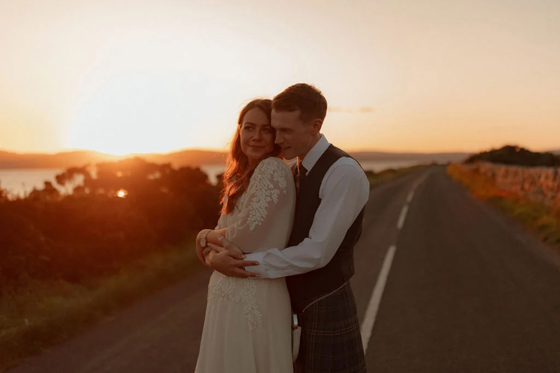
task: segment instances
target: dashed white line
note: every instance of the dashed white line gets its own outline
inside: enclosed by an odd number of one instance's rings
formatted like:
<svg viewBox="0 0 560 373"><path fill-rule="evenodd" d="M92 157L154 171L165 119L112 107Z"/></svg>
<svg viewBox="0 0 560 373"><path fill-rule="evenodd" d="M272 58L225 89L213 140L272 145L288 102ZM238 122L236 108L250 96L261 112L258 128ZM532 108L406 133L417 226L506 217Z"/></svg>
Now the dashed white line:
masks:
<svg viewBox="0 0 560 373"><path fill-rule="evenodd" d="M407 198L407 203L410 203L411 202L414 195L414 191L416 190L412 189L409 193L408 197Z"/></svg>
<svg viewBox="0 0 560 373"><path fill-rule="evenodd" d="M408 204L406 204L401 211L397 225L397 227L399 230L401 229L403 225L407 214L408 208Z"/></svg>
<svg viewBox="0 0 560 373"><path fill-rule="evenodd" d="M428 173L423 176L413 185L412 189L413 191L421 184L425 181L430 174Z"/></svg>
<svg viewBox="0 0 560 373"><path fill-rule="evenodd" d="M361 334L364 351L366 353L369 342L375 321L380 302L382 297L386 282L392 263L394 255L397 247L393 245L389 249L386 255L380 272L369 303L365 315L361 328Z"/></svg>
<svg viewBox="0 0 560 373"><path fill-rule="evenodd" d="M361 335L364 352L367 352L369 342L385 286L395 253L396 249L396 245L392 245L387 252L380 272L376 283L361 326ZM429 175L424 175L421 179L416 182L413 186L407 197L407 202L401 211L397 224L397 228L400 230L404 224L408 210L408 206L412 200L416 189Z"/></svg>

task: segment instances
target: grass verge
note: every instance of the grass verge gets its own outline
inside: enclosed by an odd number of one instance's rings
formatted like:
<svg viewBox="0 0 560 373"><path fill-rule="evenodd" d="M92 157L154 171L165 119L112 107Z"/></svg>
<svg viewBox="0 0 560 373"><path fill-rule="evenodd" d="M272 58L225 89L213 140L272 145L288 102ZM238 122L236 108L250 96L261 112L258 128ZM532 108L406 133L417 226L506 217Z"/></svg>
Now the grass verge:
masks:
<svg viewBox="0 0 560 373"><path fill-rule="evenodd" d="M551 245L560 251L560 211L553 208L521 197L509 192L497 188L492 180L477 172L463 168L459 165L455 164L450 164L447 169L447 173L455 180L462 184L476 197L498 208L508 215L516 219L538 235L542 241Z"/></svg>
<svg viewBox="0 0 560 373"><path fill-rule="evenodd" d="M169 285L187 276L198 262L192 243L145 257L124 268L116 275L92 280L85 284L74 284L63 281L49 282L32 281L26 287L9 292L0 299L0 372L4 372L20 360L37 353L54 344L59 343L77 334L101 319L141 298Z"/></svg>

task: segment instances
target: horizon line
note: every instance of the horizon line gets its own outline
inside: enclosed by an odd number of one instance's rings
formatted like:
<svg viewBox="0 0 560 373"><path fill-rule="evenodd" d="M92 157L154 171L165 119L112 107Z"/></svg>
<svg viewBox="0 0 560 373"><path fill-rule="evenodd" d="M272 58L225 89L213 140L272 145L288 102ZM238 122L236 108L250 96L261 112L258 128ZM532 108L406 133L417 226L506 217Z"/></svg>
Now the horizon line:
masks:
<svg viewBox="0 0 560 373"><path fill-rule="evenodd" d="M119 155L90 149L78 148L69 148L56 151L43 151L29 152L5 149L0 149L0 153L3 152L21 155L53 155L76 152L90 152L108 156L121 158L124 157L147 155L166 155L186 151L204 151L211 152L226 153L228 149L214 148L209 148L187 147L164 152L136 152ZM361 152L374 152L394 154L435 154L458 153L472 154L481 152L486 150L473 151L461 150L439 150L429 151L401 150L397 151L393 150L385 150L369 148L349 148L345 151L352 153ZM560 151L560 145L557 149L535 150L531 150L537 152L556 152ZM529 150L529 148L515 144L505 144L498 147L490 147L488 150L500 148L507 145L519 146Z"/></svg>

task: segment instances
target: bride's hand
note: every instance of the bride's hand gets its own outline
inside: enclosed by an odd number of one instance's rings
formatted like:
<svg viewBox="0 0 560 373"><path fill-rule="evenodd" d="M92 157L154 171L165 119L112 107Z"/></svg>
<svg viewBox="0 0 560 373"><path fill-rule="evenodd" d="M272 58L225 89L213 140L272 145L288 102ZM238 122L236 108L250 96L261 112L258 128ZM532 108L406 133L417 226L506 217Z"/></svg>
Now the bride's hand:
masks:
<svg viewBox="0 0 560 373"><path fill-rule="evenodd" d="M209 252L213 251L217 253L226 252L234 258L239 259L243 259L244 255L242 251L235 245L226 239L222 236L220 236L219 239L223 246L219 246L209 243L202 253L207 260Z"/></svg>

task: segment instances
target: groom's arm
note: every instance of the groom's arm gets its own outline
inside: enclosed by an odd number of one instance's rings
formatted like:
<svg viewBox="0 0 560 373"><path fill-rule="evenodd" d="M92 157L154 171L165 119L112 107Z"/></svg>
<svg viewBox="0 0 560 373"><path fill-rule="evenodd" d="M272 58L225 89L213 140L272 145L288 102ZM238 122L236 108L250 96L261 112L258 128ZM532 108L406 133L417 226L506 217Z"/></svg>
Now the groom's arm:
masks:
<svg viewBox="0 0 560 373"><path fill-rule="evenodd" d="M298 245L286 248L282 250L275 249L247 254L244 260L259 262L260 264L256 266L247 267L246 270L257 274L262 278L277 278L305 273L325 266L333 257L349 229L368 200L369 194L369 182L360 166L350 158L341 158L331 167L322 183L320 194L321 202L317 211L308 237Z"/></svg>

